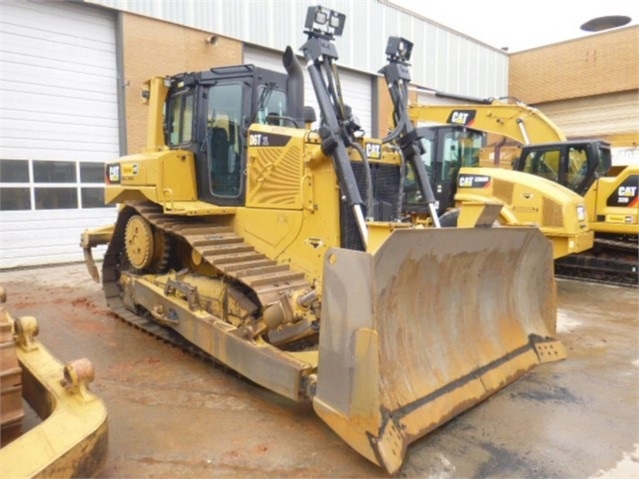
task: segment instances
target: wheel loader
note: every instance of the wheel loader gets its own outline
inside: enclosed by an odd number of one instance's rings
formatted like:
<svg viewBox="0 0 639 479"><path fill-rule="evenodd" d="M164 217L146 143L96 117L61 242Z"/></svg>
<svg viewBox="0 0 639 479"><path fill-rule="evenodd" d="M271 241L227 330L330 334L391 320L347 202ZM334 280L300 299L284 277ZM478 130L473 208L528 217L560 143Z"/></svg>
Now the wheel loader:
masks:
<svg viewBox="0 0 639 479"><path fill-rule="evenodd" d="M109 307L126 322L172 341L183 340L259 385L296 401L310 401L319 417L359 454L393 474L401 468L409 444L502 388L538 364L566 357L556 333L556 293L550 244L536 227L492 228L484 216L497 214L488 207L477 227L457 228L425 227L400 219L404 154L393 145L357 134L359 128L342 97L335 62L338 57L334 39L342 33L346 16L320 6L308 8L305 26L306 42L301 48L321 112L320 129L311 131L308 110L304 108L302 70L290 46L283 54L284 74L245 64L148 80L142 95L149 104L149 132L146 150L106 164L106 202L120 204L116 224L87 231L80 238L90 272L99 277L90 248L108 243L102 266L102 284ZM419 162L414 165L427 185L426 171Z"/></svg>

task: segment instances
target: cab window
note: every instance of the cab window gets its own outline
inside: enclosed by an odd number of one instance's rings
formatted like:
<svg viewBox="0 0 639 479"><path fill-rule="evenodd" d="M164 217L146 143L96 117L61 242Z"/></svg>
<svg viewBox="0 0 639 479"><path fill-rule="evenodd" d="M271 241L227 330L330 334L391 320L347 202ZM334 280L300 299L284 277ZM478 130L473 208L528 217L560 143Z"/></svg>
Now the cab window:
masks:
<svg viewBox="0 0 639 479"><path fill-rule="evenodd" d="M607 175L610 168L612 164L611 151L609 148L599 147L599 161L597 165L597 173L602 177Z"/></svg>
<svg viewBox="0 0 639 479"><path fill-rule="evenodd" d="M207 110L206 114L207 122L206 143L207 161L210 177L210 192L215 196L236 197L241 194L241 172L242 136L240 130L242 118L242 93L243 89L241 83L227 83L225 84L217 84L209 88L206 96L207 100Z"/></svg>
<svg viewBox="0 0 639 479"><path fill-rule="evenodd" d="M258 101L257 108L256 123L284 126L282 118L286 115L286 94L282 91L277 89L271 84L261 85L258 90Z"/></svg>
<svg viewBox="0 0 639 479"><path fill-rule="evenodd" d="M409 205L422 205L423 201L421 193L418 186L416 174L411 164L407 162L405 165L404 188L406 199L406 203ZM425 167L425 169L430 181L432 181L435 159L435 139L432 134L431 136L420 140L424 152L421 156L421 160Z"/></svg>
<svg viewBox="0 0 639 479"><path fill-rule="evenodd" d="M561 155L561 149L550 149L552 150L536 151L529 152L525 159L524 172L530 173L542 177L549 179L553 181L558 181L559 175L559 167Z"/></svg>
<svg viewBox="0 0 639 479"><path fill-rule="evenodd" d="M194 111L194 96L192 92L178 93L172 97L169 109L169 145L178 145L192 142Z"/></svg>
<svg viewBox="0 0 639 479"><path fill-rule="evenodd" d="M479 165L479 157L483 142L483 134L471 131L447 131L443 130L445 133L442 140L442 160L443 162L441 176L441 180L455 182L460 167L475 167Z"/></svg>
<svg viewBox="0 0 639 479"><path fill-rule="evenodd" d="M568 187L574 191L585 179L588 172L588 156L586 150L583 148L570 147L568 153L567 177L566 175Z"/></svg>

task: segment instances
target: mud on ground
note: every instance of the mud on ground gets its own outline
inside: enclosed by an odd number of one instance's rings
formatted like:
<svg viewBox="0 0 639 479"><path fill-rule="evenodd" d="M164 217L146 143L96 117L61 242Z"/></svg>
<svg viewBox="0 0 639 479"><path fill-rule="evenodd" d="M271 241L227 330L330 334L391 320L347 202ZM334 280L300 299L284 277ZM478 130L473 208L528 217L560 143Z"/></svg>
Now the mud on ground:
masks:
<svg viewBox="0 0 639 479"><path fill-rule="evenodd" d="M220 367L192 357L119 321L107 311L100 287L91 281L82 263L55 267L0 272L0 282L8 292L7 308L14 316L33 315L39 320L41 342L63 362L87 356L93 363L97 376L90 389L105 402L109 416L109 456L100 477L230 477L387 477L381 470L356 454L316 417L309 405L293 403L261 388ZM441 478L538 478L639 477L639 290L558 280L558 330L569 356L566 361L542 365L489 399L409 447L407 460L398 477Z"/></svg>

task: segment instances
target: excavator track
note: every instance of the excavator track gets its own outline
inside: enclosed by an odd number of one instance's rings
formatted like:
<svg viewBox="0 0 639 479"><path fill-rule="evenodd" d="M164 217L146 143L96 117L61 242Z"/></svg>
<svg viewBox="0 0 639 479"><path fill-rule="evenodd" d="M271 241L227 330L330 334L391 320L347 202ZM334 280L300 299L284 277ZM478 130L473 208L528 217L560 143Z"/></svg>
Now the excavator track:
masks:
<svg viewBox="0 0 639 479"><path fill-rule="evenodd" d="M555 262L555 272L557 277L582 281L618 286L639 288L639 264L637 260L639 252L637 241L626 238L619 239L609 238L596 238L593 250L561 258Z"/></svg>
<svg viewBox="0 0 639 479"><path fill-rule="evenodd" d="M156 227L185 241L202 257L202 261L214 268L226 280L240 283L251 290L263 306L276 301L283 295L301 289L311 290L311 286L305 278L304 273L292 271L288 265L283 265L271 260L244 241L231 227L208 225L194 218L165 215L161 206L145 202L127 203L128 210L118 216L112 238L105 253L102 271L103 289L108 306L121 320L138 329L197 357L204 359L213 359L210 355L184 339L173 330L158 323L147 313L136 314L127 309L122 299L122 292L119 281L126 224L131 215L139 214Z"/></svg>

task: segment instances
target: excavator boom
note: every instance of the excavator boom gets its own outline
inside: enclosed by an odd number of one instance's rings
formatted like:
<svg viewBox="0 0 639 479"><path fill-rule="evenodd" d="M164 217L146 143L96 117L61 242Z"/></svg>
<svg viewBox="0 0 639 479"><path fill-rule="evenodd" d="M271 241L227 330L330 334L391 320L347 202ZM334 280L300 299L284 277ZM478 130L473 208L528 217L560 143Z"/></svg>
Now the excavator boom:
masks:
<svg viewBox="0 0 639 479"><path fill-rule="evenodd" d="M539 110L519 102L515 103L507 103L497 100L492 100L490 104L471 104L431 105L415 104L408 107L411 120L415 122L428 122L463 126L505 137L524 145L545 142L558 142L567 140L564 133L546 116Z"/></svg>

